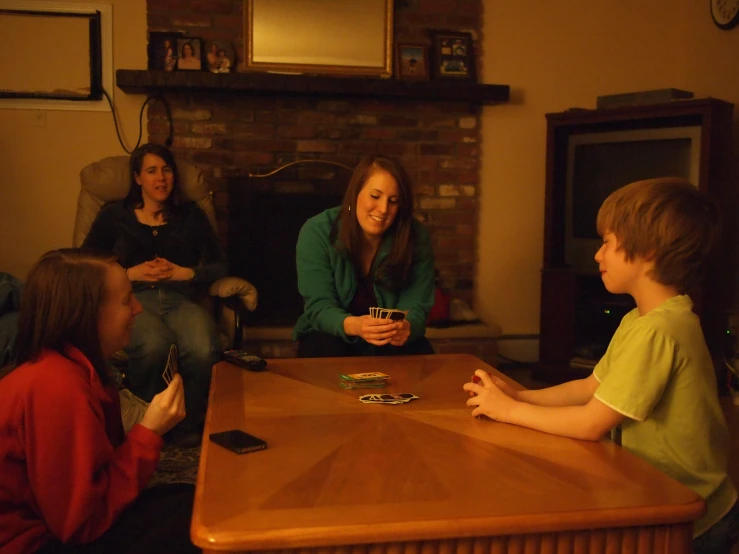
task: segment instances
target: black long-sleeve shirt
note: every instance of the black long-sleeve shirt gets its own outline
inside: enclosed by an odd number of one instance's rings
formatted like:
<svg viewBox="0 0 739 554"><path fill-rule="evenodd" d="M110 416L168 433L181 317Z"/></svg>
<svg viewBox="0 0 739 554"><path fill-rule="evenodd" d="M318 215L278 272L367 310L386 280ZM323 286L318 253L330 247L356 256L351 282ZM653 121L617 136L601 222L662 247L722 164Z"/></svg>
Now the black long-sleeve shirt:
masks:
<svg viewBox="0 0 739 554"><path fill-rule="evenodd" d="M227 275L227 266L224 254L217 237L209 221L201 209L193 202L184 203L178 213L170 216L166 224L158 226L151 226L138 222L133 207L126 205L124 201L118 201L106 205L100 210L82 246L114 253L123 267L128 268L159 257L181 266L193 269L195 277L190 281L133 282L134 291L160 287L169 287L191 297L194 292L194 285L207 285Z"/></svg>

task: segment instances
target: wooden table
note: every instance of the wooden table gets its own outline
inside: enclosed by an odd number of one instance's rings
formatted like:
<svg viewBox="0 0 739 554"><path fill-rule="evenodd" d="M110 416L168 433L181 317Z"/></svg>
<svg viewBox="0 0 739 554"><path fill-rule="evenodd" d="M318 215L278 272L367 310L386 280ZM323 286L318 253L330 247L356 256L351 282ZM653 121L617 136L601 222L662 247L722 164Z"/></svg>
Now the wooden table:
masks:
<svg viewBox="0 0 739 554"><path fill-rule="evenodd" d="M223 362L214 367L205 434L239 428L268 441L269 449L240 456L205 440L201 454L191 532L193 542L207 551L259 551L322 554L430 554L637 553L689 554L693 521L703 513L704 503L697 495L609 441L589 442L563 438L471 416L462 387L476 368L494 369L468 354L388 358L270 359L267 372L252 373ZM339 387L339 373L382 371L393 377L389 388L347 391ZM379 391L416 393L421 399L400 405L371 405L359 403L358 395Z"/></svg>

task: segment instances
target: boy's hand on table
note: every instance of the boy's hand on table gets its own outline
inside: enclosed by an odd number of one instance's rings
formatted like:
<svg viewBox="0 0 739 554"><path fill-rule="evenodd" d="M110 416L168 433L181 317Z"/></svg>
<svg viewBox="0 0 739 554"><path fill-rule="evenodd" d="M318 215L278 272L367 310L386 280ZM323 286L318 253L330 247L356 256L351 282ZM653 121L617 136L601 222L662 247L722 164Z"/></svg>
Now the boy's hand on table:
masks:
<svg viewBox="0 0 739 554"><path fill-rule="evenodd" d="M467 400L466 405L475 407L472 412L473 417L484 415L498 421L506 421L506 417L516 400L516 391L502 380L489 374L481 369L477 369L471 382L464 384L463 389L470 393L471 398Z"/></svg>
<svg viewBox="0 0 739 554"><path fill-rule="evenodd" d="M519 401L518 395L518 391L513 388L506 382L498 377L495 376L490 373L488 374L492 381L495 386L508 396L515 400ZM479 376L475 374L471 378L471 383L478 384L482 381ZM469 392L469 396L472 397L476 396L476 393L470 390Z"/></svg>

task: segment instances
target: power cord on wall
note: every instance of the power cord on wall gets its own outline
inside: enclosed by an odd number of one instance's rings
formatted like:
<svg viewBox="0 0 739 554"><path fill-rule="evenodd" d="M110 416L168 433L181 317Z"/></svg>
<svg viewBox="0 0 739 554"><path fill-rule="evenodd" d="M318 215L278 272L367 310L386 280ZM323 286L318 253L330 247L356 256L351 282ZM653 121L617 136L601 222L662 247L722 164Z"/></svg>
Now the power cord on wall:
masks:
<svg viewBox="0 0 739 554"><path fill-rule="evenodd" d="M126 147L121 136L115 107L110 96L104 88L103 92L111 108L116 132L119 142L124 151L129 154L134 150L140 146L143 130L143 112L145 107L149 102L156 101L160 101L164 106L168 123L168 136L164 144L169 148L173 142L173 122L170 108L164 97L157 95L147 97L141 107L139 118L139 131L137 141L133 149L129 151Z"/></svg>

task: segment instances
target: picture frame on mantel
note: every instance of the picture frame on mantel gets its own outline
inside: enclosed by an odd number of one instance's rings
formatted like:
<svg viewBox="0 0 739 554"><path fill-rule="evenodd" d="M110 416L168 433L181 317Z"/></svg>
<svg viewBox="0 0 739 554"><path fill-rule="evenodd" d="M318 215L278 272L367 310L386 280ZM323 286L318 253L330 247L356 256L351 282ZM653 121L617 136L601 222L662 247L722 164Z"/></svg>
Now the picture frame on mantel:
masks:
<svg viewBox="0 0 739 554"><path fill-rule="evenodd" d="M178 58L176 68L179 71L202 71L202 39L195 37L183 37L177 39L177 44Z"/></svg>
<svg viewBox="0 0 739 554"><path fill-rule="evenodd" d="M411 43L398 43L396 46L396 78L402 80L428 80L429 77L428 48L425 44Z"/></svg>
<svg viewBox="0 0 739 554"><path fill-rule="evenodd" d="M155 70L172 71L175 69L177 60L177 40L184 35L180 32L149 32L148 55L148 68Z"/></svg>
<svg viewBox="0 0 739 554"><path fill-rule="evenodd" d="M432 67L431 74L433 79L452 79L476 81L475 61L473 51L473 38L471 33L467 32L443 30L431 30L432 44Z"/></svg>
<svg viewBox="0 0 739 554"><path fill-rule="evenodd" d="M203 61L207 70L213 73L229 73L234 70L236 61L233 45L228 41L221 39L215 39L205 42Z"/></svg>

